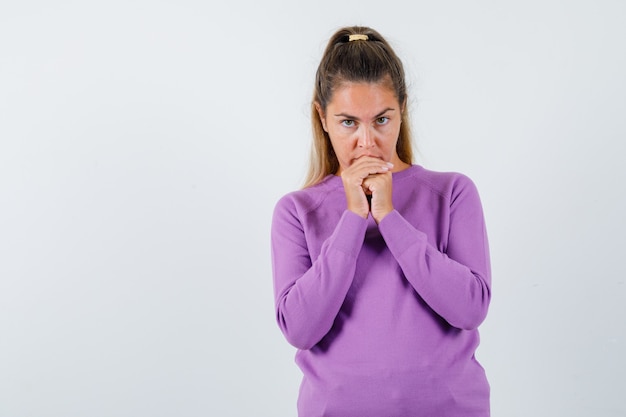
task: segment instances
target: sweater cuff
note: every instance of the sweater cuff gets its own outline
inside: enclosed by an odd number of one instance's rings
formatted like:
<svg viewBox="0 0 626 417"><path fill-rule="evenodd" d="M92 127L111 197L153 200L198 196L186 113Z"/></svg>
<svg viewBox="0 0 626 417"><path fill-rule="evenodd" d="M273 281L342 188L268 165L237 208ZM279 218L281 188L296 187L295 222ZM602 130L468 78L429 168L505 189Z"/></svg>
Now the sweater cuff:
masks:
<svg viewBox="0 0 626 417"><path fill-rule="evenodd" d="M405 219L396 209L385 216L379 224L379 229L388 247L392 253L400 255L405 252L408 248L416 244L427 244L427 238L426 234L418 230Z"/></svg>
<svg viewBox="0 0 626 417"><path fill-rule="evenodd" d="M335 249L343 252L354 257L358 256L363 244L367 227L367 219L364 219L350 210L345 210L340 219L333 233L331 246Z"/></svg>

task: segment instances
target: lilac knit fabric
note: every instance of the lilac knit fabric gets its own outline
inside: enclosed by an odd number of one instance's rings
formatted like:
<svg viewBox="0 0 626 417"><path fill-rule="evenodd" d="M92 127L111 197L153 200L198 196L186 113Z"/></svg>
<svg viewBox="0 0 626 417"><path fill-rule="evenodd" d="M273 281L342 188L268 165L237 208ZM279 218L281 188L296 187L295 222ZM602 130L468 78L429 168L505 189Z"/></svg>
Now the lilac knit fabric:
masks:
<svg viewBox="0 0 626 417"><path fill-rule="evenodd" d="M376 417L435 416L456 417L489 416L489 386L483 369L473 355L479 343L478 327L485 318L490 300L490 269L487 238L480 200L474 184L464 175L453 173L437 173L415 165L393 175L393 202L395 209L377 225L371 217L364 219L347 210L341 178L331 175L315 186L286 195L275 206L272 228L272 254L277 321L287 340L297 348L296 362L304 374L297 405L300 417Z"/></svg>

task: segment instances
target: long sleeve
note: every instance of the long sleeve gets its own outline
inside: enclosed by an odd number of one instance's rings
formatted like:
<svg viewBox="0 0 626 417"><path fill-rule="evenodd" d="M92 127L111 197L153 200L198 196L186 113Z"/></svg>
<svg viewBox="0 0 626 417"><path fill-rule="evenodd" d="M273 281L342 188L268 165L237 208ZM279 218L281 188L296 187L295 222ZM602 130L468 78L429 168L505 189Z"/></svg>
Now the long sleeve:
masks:
<svg viewBox="0 0 626 417"><path fill-rule="evenodd" d="M429 236L415 227L397 211L388 214L379 225L380 230L390 251L399 264L406 278L424 301L439 315L454 327L467 330L477 328L486 316L491 295L490 291L491 277L487 238L482 209L477 190L472 182L465 177L458 177L447 200L450 210L442 210L443 221L448 225L447 243L440 248L435 247L433 242L429 242Z"/></svg>
<svg viewBox="0 0 626 417"><path fill-rule="evenodd" d="M293 198L287 197L279 201L274 212L271 235L272 260L277 320L279 326L288 341L298 349L309 349L315 345L329 332L353 281L357 258L363 243L366 227L366 220L349 211L343 212L330 236L323 242L319 254L311 254L311 248L307 241L307 231L314 233L314 230L307 230L305 208L299 207ZM338 220L325 219L332 222Z"/></svg>

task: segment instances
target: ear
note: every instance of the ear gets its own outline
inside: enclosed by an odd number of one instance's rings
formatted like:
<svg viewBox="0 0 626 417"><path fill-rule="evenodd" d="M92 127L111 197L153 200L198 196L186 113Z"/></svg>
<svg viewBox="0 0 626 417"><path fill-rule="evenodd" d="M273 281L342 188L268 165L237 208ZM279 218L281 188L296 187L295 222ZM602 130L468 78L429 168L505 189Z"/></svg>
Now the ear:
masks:
<svg viewBox="0 0 626 417"><path fill-rule="evenodd" d="M314 105L316 109L322 125L324 131L328 133L328 130L326 124L325 116L320 104L321 103L315 102L314 101Z"/></svg>

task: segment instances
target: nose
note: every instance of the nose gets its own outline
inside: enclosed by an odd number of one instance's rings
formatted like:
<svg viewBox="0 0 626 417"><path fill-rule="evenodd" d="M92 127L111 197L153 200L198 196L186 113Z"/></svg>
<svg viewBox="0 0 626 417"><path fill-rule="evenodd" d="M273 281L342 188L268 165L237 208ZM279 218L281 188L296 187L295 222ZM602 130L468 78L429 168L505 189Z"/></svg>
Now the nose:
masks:
<svg viewBox="0 0 626 417"><path fill-rule="evenodd" d="M375 143L374 134L368 126L361 125L361 131L357 133L359 134L357 141L358 147L368 149L374 147Z"/></svg>

